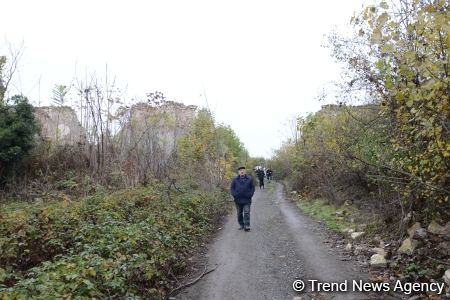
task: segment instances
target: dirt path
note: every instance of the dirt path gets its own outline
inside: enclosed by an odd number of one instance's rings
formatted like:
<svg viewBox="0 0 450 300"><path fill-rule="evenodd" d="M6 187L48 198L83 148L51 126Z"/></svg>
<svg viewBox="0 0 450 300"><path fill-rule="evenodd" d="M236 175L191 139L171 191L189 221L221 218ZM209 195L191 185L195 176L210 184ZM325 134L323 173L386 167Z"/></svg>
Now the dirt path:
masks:
<svg viewBox="0 0 450 300"><path fill-rule="evenodd" d="M334 249L330 249L326 241L326 232L313 220L301 213L296 206L285 198L280 184L273 182L266 185L266 190L256 190L251 209L251 232L239 231L235 212L230 215L221 232L211 244L208 253L208 262L210 266L217 265L217 269L192 286L177 295L176 299L291 299L299 295L304 299L367 299L368 295L341 293L334 294L326 293L319 297L315 294L308 291L300 293L293 291L292 282L297 279L318 279L325 282L338 282L355 279L366 279L367 275L361 272L354 262L340 260L338 252Z"/></svg>

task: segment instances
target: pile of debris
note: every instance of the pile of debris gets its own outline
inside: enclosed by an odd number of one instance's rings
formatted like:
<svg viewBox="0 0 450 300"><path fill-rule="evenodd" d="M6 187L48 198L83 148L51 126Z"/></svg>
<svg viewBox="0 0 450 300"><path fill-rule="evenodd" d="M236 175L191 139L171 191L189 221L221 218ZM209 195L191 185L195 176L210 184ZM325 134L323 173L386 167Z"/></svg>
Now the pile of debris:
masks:
<svg viewBox="0 0 450 300"><path fill-rule="evenodd" d="M440 282L444 281L446 284L446 296L450 297L450 221L443 225L433 220L427 227L423 227L418 221L407 229L407 237L402 241L391 241L387 243L377 237L373 241L361 240L365 233L356 231L349 229L347 233L351 240L344 249L356 256L364 255L371 258L368 264L370 268L372 281L381 282L393 282L399 280L403 282L420 282L427 283ZM429 297L438 299L445 295L426 295ZM377 248L369 245L374 243L378 243Z"/></svg>

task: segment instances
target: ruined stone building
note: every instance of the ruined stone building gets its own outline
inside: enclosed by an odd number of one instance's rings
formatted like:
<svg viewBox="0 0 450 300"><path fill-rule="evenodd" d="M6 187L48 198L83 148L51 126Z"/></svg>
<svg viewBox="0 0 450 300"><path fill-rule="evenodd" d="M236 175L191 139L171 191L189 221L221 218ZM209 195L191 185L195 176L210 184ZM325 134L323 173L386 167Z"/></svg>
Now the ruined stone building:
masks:
<svg viewBox="0 0 450 300"><path fill-rule="evenodd" d="M47 106L43 107L35 107L35 115L41 128L41 138L55 145L74 145L84 143L86 138L86 131L81 125L74 110L70 107L66 106L56 107L58 106Z"/></svg>
<svg viewBox="0 0 450 300"><path fill-rule="evenodd" d="M138 147L145 153L151 153L155 154L158 150L161 159L165 159L169 157L175 149L177 139L188 132L189 128L197 113L197 107L192 105L187 106L181 103L168 101L159 106L152 106L146 103L139 103L132 106L127 115L125 124L117 136L117 140L122 148L127 148Z"/></svg>
<svg viewBox="0 0 450 300"><path fill-rule="evenodd" d="M93 165L108 161L108 172L118 174L127 180L127 186L144 181L149 173L164 177L176 151L177 140L182 136L187 134L198 111L197 106L189 106L179 103L167 101L160 105L154 106L144 103L138 103L132 106L121 115L120 124L116 124L118 129L117 133L108 140L108 146L105 150L87 142L86 129L82 127L74 110L69 107L35 107L35 115L41 126L40 139L50 143L50 150L56 145L83 145ZM104 155L100 161L98 155Z"/></svg>

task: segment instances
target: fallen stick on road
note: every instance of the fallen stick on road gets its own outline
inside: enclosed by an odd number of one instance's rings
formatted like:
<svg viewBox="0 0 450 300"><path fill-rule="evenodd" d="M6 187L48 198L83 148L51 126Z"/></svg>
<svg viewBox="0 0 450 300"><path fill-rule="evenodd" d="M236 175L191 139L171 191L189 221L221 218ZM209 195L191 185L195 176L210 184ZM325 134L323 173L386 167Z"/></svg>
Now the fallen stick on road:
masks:
<svg viewBox="0 0 450 300"><path fill-rule="evenodd" d="M443 261L438 259L432 258L434 257L427 256L428 258L440 263L447 265L450 265L450 263L448 262Z"/></svg>
<svg viewBox="0 0 450 300"><path fill-rule="evenodd" d="M216 270L218 266L216 265L214 268L207 271L208 265L206 263L204 271L195 279L194 280L187 283L179 286L168 293L168 296L170 296L174 294L175 292L187 287L188 287L194 284L204 277L206 275Z"/></svg>

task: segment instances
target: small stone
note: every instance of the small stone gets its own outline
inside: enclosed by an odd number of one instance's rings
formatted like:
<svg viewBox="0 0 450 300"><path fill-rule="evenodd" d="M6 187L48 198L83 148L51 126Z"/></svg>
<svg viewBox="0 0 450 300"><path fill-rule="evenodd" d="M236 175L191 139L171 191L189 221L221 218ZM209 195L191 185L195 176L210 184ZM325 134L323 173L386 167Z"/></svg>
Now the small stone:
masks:
<svg viewBox="0 0 450 300"><path fill-rule="evenodd" d="M413 239L407 238L402 243L402 244L398 250L399 254L400 253L411 255L414 251L418 245L418 241Z"/></svg>
<svg viewBox="0 0 450 300"><path fill-rule="evenodd" d="M447 269L444 274L443 279L448 286L450 286L450 269Z"/></svg>
<svg viewBox="0 0 450 300"><path fill-rule="evenodd" d="M427 229L421 228L420 228L416 230L415 231L413 235L413 238L420 239L421 239L421 240L426 238L428 234L426 230Z"/></svg>
<svg viewBox="0 0 450 300"><path fill-rule="evenodd" d="M443 227L444 226L439 225L436 221L433 220L429 225L428 228L428 232L429 232L436 235L441 233L440 232L442 231Z"/></svg>
<svg viewBox="0 0 450 300"><path fill-rule="evenodd" d="M359 255L362 254L362 253L364 249L362 246L358 245L357 244L354 248L354 253L355 255Z"/></svg>
<svg viewBox="0 0 450 300"><path fill-rule="evenodd" d="M441 230L440 235L442 235L443 236L445 240L450 240L450 220Z"/></svg>
<svg viewBox="0 0 450 300"><path fill-rule="evenodd" d="M413 237L416 231L417 230L421 228L421 224L418 222L414 223L410 228L409 227L407 231L410 238L414 238Z"/></svg>
<svg viewBox="0 0 450 300"><path fill-rule="evenodd" d="M440 243L439 243L437 247L437 248L441 254L450 256L450 241L444 241Z"/></svg>
<svg viewBox="0 0 450 300"><path fill-rule="evenodd" d="M385 248L385 244L383 240L380 240L379 244L379 248L385 249L383 248Z"/></svg>
<svg viewBox="0 0 450 300"><path fill-rule="evenodd" d="M403 219L403 223L409 223L409 221L410 221L412 217L411 212L409 212Z"/></svg>
<svg viewBox="0 0 450 300"><path fill-rule="evenodd" d="M380 248L372 248L371 251L372 253L381 255L382 257L386 257L386 251L384 249Z"/></svg>
<svg viewBox="0 0 450 300"><path fill-rule="evenodd" d="M383 268L387 266L387 262L385 258L381 255L379 254L375 254L371 256L370 262L370 266L372 267L379 268Z"/></svg>
<svg viewBox="0 0 450 300"><path fill-rule="evenodd" d="M350 243L348 243L345 248L346 251L351 251L352 249L352 244Z"/></svg>
<svg viewBox="0 0 450 300"><path fill-rule="evenodd" d="M364 235L366 233L364 232L352 232L351 234L351 238L354 240L358 239Z"/></svg>

